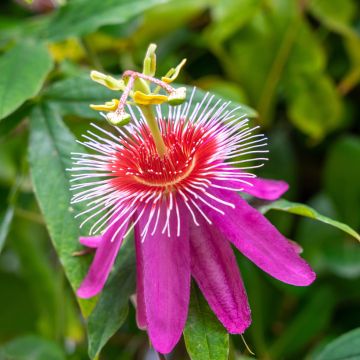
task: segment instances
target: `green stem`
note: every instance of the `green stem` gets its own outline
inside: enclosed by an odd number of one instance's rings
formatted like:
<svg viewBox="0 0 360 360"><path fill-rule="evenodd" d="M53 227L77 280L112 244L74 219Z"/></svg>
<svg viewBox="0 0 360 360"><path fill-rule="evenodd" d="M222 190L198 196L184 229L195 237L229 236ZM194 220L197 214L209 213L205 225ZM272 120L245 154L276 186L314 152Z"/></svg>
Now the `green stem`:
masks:
<svg viewBox="0 0 360 360"><path fill-rule="evenodd" d="M151 105L141 105L140 108L141 109L143 114L147 121L147 123L152 134L155 144L158 153L161 158L165 155L167 149L158 126L157 123L156 118L155 116Z"/></svg>
<svg viewBox="0 0 360 360"><path fill-rule="evenodd" d="M277 53L263 88L257 107L257 109L262 119L263 124L266 125L270 123L269 114L275 93L276 88L280 79L290 54L300 27L305 5L300 1L298 2L299 12L297 18L292 21L284 35L283 40Z"/></svg>

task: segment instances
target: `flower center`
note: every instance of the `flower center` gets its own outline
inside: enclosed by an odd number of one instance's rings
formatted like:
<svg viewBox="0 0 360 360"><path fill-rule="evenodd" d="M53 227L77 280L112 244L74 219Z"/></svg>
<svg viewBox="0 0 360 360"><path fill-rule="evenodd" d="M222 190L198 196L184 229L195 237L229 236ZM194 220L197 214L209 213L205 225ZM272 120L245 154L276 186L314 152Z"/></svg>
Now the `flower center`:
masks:
<svg viewBox="0 0 360 360"><path fill-rule="evenodd" d="M150 132L147 125L143 125L138 133L132 135L132 138L122 139L121 143L123 146L116 154L116 160L112 164L112 170L114 177L112 181L115 186L124 190L124 187L133 190L136 188L144 190L149 189L167 192L179 189L189 181L191 181L200 176L213 157L216 152L217 146L216 136L212 135L208 130L206 126L198 126L181 120L177 121L169 120L159 120L160 129L167 149L166 154L160 158Z"/></svg>

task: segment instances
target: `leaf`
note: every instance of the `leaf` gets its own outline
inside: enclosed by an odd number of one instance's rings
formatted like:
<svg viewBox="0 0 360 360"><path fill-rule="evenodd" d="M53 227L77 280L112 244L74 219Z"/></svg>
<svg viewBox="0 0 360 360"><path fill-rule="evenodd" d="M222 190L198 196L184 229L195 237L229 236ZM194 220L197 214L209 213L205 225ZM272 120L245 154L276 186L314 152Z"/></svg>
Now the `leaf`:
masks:
<svg viewBox="0 0 360 360"><path fill-rule="evenodd" d="M358 165L358 160L360 157L360 137L348 136L339 139L330 147L328 157L326 160L323 180L325 190L334 202L342 220L347 222L356 229L360 226L360 219L359 215L360 211L360 189L359 185L360 181L360 168Z"/></svg>
<svg viewBox="0 0 360 360"><path fill-rule="evenodd" d="M341 125L342 117L342 102L334 84L331 78L319 72L303 74L300 73L288 80L287 89L289 106L288 104L288 110L290 119L297 128L309 136L315 141L320 141L329 132L337 128Z"/></svg>
<svg viewBox="0 0 360 360"><path fill-rule="evenodd" d="M94 0L90 2L87 0L79 0L75 1L71 1L59 8L52 18L47 28L44 29L44 35L47 39L56 40L61 40L70 37L79 36L93 32L103 25L122 24L134 17L141 14L147 9L166 1L163 0L134 0L130 2L127 0Z"/></svg>
<svg viewBox="0 0 360 360"><path fill-rule="evenodd" d="M0 358L10 360L65 360L65 355L59 346L55 343L44 339L40 337L36 336L29 335L29 336L20 337L7 343L0 348Z"/></svg>
<svg viewBox="0 0 360 360"><path fill-rule="evenodd" d="M0 119L4 118L15 110L28 99L34 97L40 90L43 83L53 64L45 45L41 43L33 43L23 42L18 44L0 58Z"/></svg>
<svg viewBox="0 0 360 360"><path fill-rule="evenodd" d="M210 43L221 43L227 39L232 35L252 18L261 5L261 1L257 0L227 0L225 1L220 1L215 3L212 9L213 20L210 26L206 30L205 35ZM238 16L233 16L235 12Z"/></svg>
<svg viewBox="0 0 360 360"><path fill-rule="evenodd" d="M55 109L47 105L35 108L30 117L30 135L29 160L34 191L43 214L53 243L73 290L77 288L87 272L89 259L85 257L74 257L73 253L82 249L78 241L79 235L79 228L78 223L74 218L74 208L70 205L69 174L66 169L71 167L70 152L83 152L82 147L76 143L75 138L65 126ZM85 316L90 312L95 301L96 300L81 300L80 305Z"/></svg>
<svg viewBox="0 0 360 360"><path fill-rule="evenodd" d="M290 358L307 344L310 339L317 335L320 331L326 327L330 320L335 301L334 293L327 288L322 288L313 293L309 301L295 316L291 323L277 339L269 350L272 359L280 359L285 357Z"/></svg>
<svg viewBox="0 0 360 360"><path fill-rule="evenodd" d="M250 107L246 105L231 101L226 110L232 111L230 110L237 109L233 113L236 117L241 118L252 118L257 117L257 112ZM195 108L195 106L197 103L202 101L207 92L196 87L196 91L193 97L191 109L190 111ZM209 93L208 99L210 99L210 96L213 96L213 101L214 105L217 100L221 100L224 102L230 101L229 100L220 96L213 94ZM188 101L193 90L192 86L181 85L186 86L187 90L187 99Z"/></svg>
<svg viewBox="0 0 360 360"><path fill-rule="evenodd" d="M134 246L133 237L131 236L123 241L125 242L119 253L118 260L112 273L102 293L96 306L88 319L89 356L92 360L98 355L103 347L110 338L121 326L124 322L128 313L128 304L129 298L135 291L135 282L136 274Z"/></svg>
<svg viewBox="0 0 360 360"><path fill-rule="evenodd" d="M192 360L227 360L229 352L229 335L219 322L214 314L209 307L196 285L192 284L191 295L188 318L184 332L185 345Z"/></svg>
<svg viewBox="0 0 360 360"><path fill-rule="evenodd" d="M330 1L324 0L311 0L309 3L309 9L312 15L313 15L327 27L332 30L341 34L346 35L353 36L356 34L354 30L351 29L351 20L355 17L356 13L356 6L354 0L334 0Z"/></svg>
<svg viewBox="0 0 360 360"><path fill-rule="evenodd" d="M120 96L120 92L116 92L108 89L105 87L98 84L91 80L90 76L84 76L72 77L55 83L44 92L44 100L57 104L62 114L67 115L71 114L86 118L98 118L100 117L98 112L93 110L88 106L91 104L98 104Z"/></svg>
<svg viewBox="0 0 360 360"><path fill-rule="evenodd" d="M299 215L317 220L335 227L341 230L355 238L360 241L360 236L357 232L347 225L338 221L332 219L326 216L322 215L315 210L309 206L304 204L292 202L282 199L262 206L258 209L264 214L270 210L277 210Z"/></svg>
<svg viewBox="0 0 360 360"><path fill-rule="evenodd" d="M360 253L358 248L359 244L355 242L344 233L339 230L329 227L325 224L320 223L316 223L306 218L302 218L299 222L296 233L295 240L301 244L306 250L306 256L317 274L330 272L343 278L356 279L360 274ZM310 200L309 204L328 217L335 218L339 216L331 199L325 194L319 194Z"/></svg>
<svg viewBox="0 0 360 360"><path fill-rule="evenodd" d="M360 358L360 327L344 334L331 342L317 355L314 358L314 360L355 360Z"/></svg>

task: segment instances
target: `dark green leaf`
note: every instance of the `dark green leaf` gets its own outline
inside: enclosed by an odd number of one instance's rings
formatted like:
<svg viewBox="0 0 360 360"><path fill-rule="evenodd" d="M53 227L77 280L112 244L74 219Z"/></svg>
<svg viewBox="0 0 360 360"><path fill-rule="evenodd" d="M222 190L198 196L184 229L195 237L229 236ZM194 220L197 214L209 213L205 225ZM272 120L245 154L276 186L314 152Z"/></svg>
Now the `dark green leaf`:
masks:
<svg viewBox="0 0 360 360"><path fill-rule="evenodd" d="M227 360L229 352L229 336L227 332L219 322L214 314L209 307L206 301L197 287L193 283L191 290L191 295L188 318L184 333L184 337L187 350L192 360Z"/></svg>
<svg viewBox="0 0 360 360"><path fill-rule="evenodd" d="M32 336L31 335L18 338L4 345L0 349L0 358L6 360L65 360L65 355L59 346L55 343L41 338L37 336Z"/></svg>
<svg viewBox="0 0 360 360"><path fill-rule="evenodd" d="M286 212L306 217L317 220L335 227L345 232L360 241L360 235L354 230L347 225L338 221L331 219L326 216L322 215L315 210L310 207L310 206L299 203L295 203L283 199L276 201L260 207L259 211L260 210L263 214L272 209Z"/></svg>
<svg viewBox="0 0 360 360"><path fill-rule="evenodd" d="M31 115L30 122L30 148L29 153L31 172L34 189L55 248L73 289L77 288L86 273L88 266L88 258L73 256L73 253L80 250L81 246L78 241L79 235L79 228L78 223L74 218L74 209L70 204L69 173L66 169L71 167L70 153L74 151L83 152L82 147L76 143L75 139L65 126L54 108L45 105L34 109ZM80 302L84 314L88 314L95 300L84 300Z"/></svg>
<svg viewBox="0 0 360 360"><path fill-rule="evenodd" d="M52 67L52 60L44 44L38 43L24 43L18 44L0 58L0 119L4 118L19 107L25 101L33 97L39 92L44 81L48 73Z"/></svg>
<svg viewBox="0 0 360 360"><path fill-rule="evenodd" d="M121 248L115 268L108 281L102 293L96 306L90 316L88 320L89 355L91 359L94 359L109 339L121 326L127 317L128 311L128 304L129 298L135 291L135 258L133 237L131 236L124 240L125 244Z"/></svg>
<svg viewBox="0 0 360 360"><path fill-rule="evenodd" d="M360 358L360 328L358 328L346 333L334 340L324 348L324 350L314 357L314 360L355 360Z"/></svg>
<svg viewBox="0 0 360 360"><path fill-rule="evenodd" d="M142 14L145 10L165 1L163 0L135 0L130 2L126 0L93 0L90 2L87 0L78 0L76 1L71 1L59 9L50 22L44 34L48 39L59 40L69 37L83 35L94 31L103 25L122 24L133 17Z"/></svg>
<svg viewBox="0 0 360 360"><path fill-rule="evenodd" d="M235 102L232 101L227 108L227 110L232 111L230 110L236 109L233 114L238 117L241 118L252 118L257 117L257 114L255 110L254 110L250 107L246 105ZM197 103L202 101L207 92L198 88L197 88L192 101L192 108L194 108L196 104ZM215 103L216 101L220 99L224 101L225 102L229 101L229 100L218 95L210 94L213 98L213 102ZM190 86L186 86L187 90L187 99L189 99L193 89L194 88ZM210 99L210 96L207 98Z"/></svg>
<svg viewBox="0 0 360 360"><path fill-rule="evenodd" d="M66 115L71 114L86 118L100 118L99 113L93 110L88 106L91 104L101 104L112 99L120 96L120 92L111 91L105 87L98 84L91 80L89 75L69 78L58 82L47 89L44 95L45 99L46 100L56 104L62 113Z"/></svg>
<svg viewBox="0 0 360 360"><path fill-rule="evenodd" d="M276 359L284 358L285 354L289 358L305 345L311 339L323 329L325 328L330 320L332 311L335 301L334 294L327 288L323 288L315 292L301 311L296 315L290 325L285 329L284 333L279 336L270 349L271 358Z"/></svg>

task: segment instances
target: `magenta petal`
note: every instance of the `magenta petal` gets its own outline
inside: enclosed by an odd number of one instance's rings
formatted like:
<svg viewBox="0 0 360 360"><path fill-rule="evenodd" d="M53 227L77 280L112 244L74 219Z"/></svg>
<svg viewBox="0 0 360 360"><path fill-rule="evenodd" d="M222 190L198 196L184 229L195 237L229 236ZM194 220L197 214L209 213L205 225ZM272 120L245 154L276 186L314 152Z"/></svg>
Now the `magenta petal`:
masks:
<svg viewBox="0 0 360 360"><path fill-rule="evenodd" d="M121 218L102 235L102 239L96 251L95 256L86 277L77 291L77 295L81 298L89 298L98 294L102 289L112 268L117 254L121 245L123 238L128 227L126 223L111 242L113 236L117 231L120 225L123 225L123 219Z"/></svg>
<svg viewBox="0 0 360 360"><path fill-rule="evenodd" d="M142 246L141 242L140 233L141 229L137 226L135 226L134 233L135 240L136 260L136 269L137 273L136 284L136 319L138 327L143 330L147 328L147 324L145 308L144 290L143 279L143 262L141 245Z"/></svg>
<svg viewBox="0 0 360 360"><path fill-rule="evenodd" d="M182 203L178 200L181 216L180 220L181 232L179 237L176 233L177 227L177 216L174 208L170 215L171 238L166 232L162 233L166 220L166 204L162 203L159 220L154 235L150 235L155 221L152 221L150 228L141 244L144 266L144 291L146 314L149 336L152 344L157 351L164 354L169 353L180 339L186 321L190 294L190 265L189 242L189 221L187 212ZM139 229L145 228L151 210L146 210L139 222Z"/></svg>
<svg viewBox="0 0 360 360"><path fill-rule="evenodd" d="M217 180L215 184L234 189L242 188L242 191L251 195L258 198L266 200L276 200L282 196L288 189L289 187L287 183L281 180L277 180L267 179L256 177L258 178L243 178L243 180L247 182L241 182L232 180L222 181ZM231 172L235 174L240 174L242 173L240 169L237 169L228 165L224 165L222 168L226 171ZM252 185L246 184L248 183Z"/></svg>
<svg viewBox="0 0 360 360"><path fill-rule="evenodd" d="M192 274L212 309L227 330L231 333L243 333L250 324L251 320L250 310L246 294L234 254L229 243L217 230L214 226L210 225L203 219L199 218L200 226L190 225L190 236L191 268Z"/></svg>
<svg viewBox="0 0 360 360"><path fill-rule="evenodd" d="M287 183L283 181L279 180L274 180L259 178L255 178L248 181L253 185L250 186L245 183L243 191L255 197L266 200L275 200L279 198L287 191L289 187Z"/></svg>
<svg viewBox="0 0 360 360"><path fill-rule="evenodd" d="M101 236L93 236L89 237L80 237L79 240L80 244L81 244L90 248L97 248L102 240L103 237Z"/></svg>
<svg viewBox="0 0 360 360"><path fill-rule="evenodd" d="M212 195L235 205L235 209L229 207L221 204L213 200L208 201L215 206L222 209L225 213L225 216L204 205L203 209L214 224L226 238L230 241L247 257L263 270L272 276L286 283L299 286L306 286L313 282L316 276L310 267L297 253L294 248L289 242L262 214L252 207L238 195L234 192L230 191L222 191L211 189Z"/></svg>

